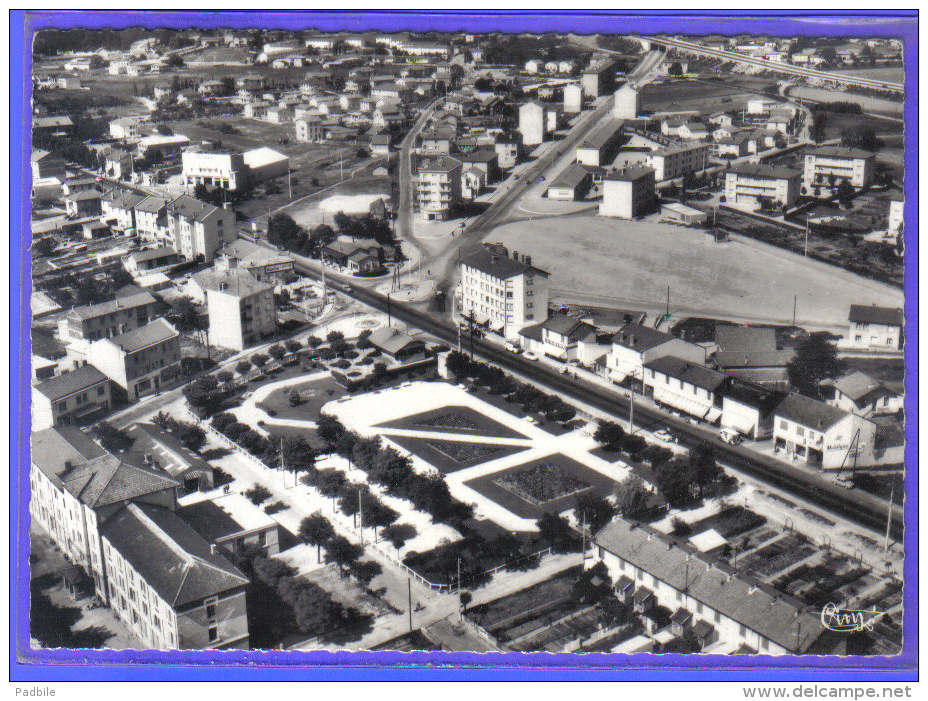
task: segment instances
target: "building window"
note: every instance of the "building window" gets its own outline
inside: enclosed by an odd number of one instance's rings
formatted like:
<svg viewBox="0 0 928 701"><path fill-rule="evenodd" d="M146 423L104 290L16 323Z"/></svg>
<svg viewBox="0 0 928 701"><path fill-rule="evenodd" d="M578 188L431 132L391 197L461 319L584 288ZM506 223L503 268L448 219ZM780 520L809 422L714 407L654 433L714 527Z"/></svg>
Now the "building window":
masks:
<svg viewBox="0 0 928 701"><path fill-rule="evenodd" d="M805 431L803 427L801 427L797 426L796 431L797 435L801 437L805 436Z"/></svg>
<svg viewBox="0 0 928 701"><path fill-rule="evenodd" d="M697 602L696 610L698 614L702 614L703 612L703 606L701 602Z"/></svg>
<svg viewBox="0 0 928 701"><path fill-rule="evenodd" d="M209 642L214 642L219 639L218 632L218 627L214 625L208 628L208 634Z"/></svg>
<svg viewBox="0 0 928 701"><path fill-rule="evenodd" d="M780 429L783 430L788 430L788 424L786 420L781 420L780 423Z"/></svg>

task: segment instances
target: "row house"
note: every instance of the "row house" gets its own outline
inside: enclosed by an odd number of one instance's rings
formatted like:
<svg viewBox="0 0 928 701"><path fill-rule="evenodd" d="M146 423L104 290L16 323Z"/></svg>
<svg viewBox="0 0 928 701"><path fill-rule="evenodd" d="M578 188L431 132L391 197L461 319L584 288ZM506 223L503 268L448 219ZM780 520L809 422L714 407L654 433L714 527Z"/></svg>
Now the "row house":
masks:
<svg viewBox="0 0 928 701"><path fill-rule="evenodd" d="M155 313L158 301L149 293L131 287L117 292L114 299L106 302L78 307L72 310L59 322L58 333L60 340L65 343L77 341L92 341L116 336L148 324Z"/></svg>
<svg viewBox="0 0 928 701"><path fill-rule="evenodd" d="M670 355L666 355L655 359L643 365L644 394L660 404L668 406L711 424L718 422L722 415L723 393L731 381L727 376L703 365Z"/></svg>
<svg viewBox="0 0 928 701"><path fill-rule="evenodd" d="M600 372L607 375L612 382L643 391L645 380L644 365L659 358L671 355L681 360L694 364L704 365L706 361L706 353L702 347L636 322L624 324L613 337L610 351L606 357L606 366L598 368Z"/></svg>
<svg viewBox="0 0 928 701"><path fill-rule="evenodd" d="M91 365L84 365L74 370L66 372L31 386L32 401L31 406L32 430L37 431L56 426L91 423L107 412L111 406L110 381L105 375Z"/></svg>
<svg viewBox="0 0 928 701"><path fill-rule="evenodd" d="M111 194L103 197L101 201L103 218L116 230L124 232L136 228L135 208L147 197L130 192L114 190Z"/></svg>

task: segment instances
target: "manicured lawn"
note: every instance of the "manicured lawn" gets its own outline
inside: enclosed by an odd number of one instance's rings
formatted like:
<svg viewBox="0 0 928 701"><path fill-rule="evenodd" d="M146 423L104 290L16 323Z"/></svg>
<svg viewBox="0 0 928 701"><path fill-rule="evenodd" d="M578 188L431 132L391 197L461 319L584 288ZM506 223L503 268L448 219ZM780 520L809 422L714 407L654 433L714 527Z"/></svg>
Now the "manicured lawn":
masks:
<svg viewBox="0 0 928 701"><path fill-rule="evenodd" d="M492 419L467 406L448 406L408 416L380 424L381 428L394 428L480 436L520 438L525 438L525 436Z"/></svg>
<svg viewBox="0 0 928 701"><path fill-rule="evenodd" d="M258 403L259 407L275 418L298 419L313 421L317 419L322 406L331 401L339 399L346 394L345 389L330 377L323 378L276 390L266 397L263 401ZM290 406L289 397L293 389L299 392L301 400L297 406Z"/></svg>
<svg viewBox="0 0 928 701"><path fill-rule="evenodd" d="M713 528L726 539L730 539L760 526L766 522L766 518L740 506L735 506L719 512L692 524L692 533L696 534Z"/></svg>
<svg viewBox="0 0 928 701"><path fill-rule="evenodd" d="M577 496L590 492L601 495L609 495L615 484L614 480L562 454L557 453L505 470L468 481L464 484L502 506L519 517L530 519L536 519L544 513L559 513L573 507ZM519 472L530 472L544 464L556 466L563 477L558 479L561 484L566 479L583 482L589 486L575 492L540 503L535 503L500 485L499 480L504 480Z"/></svg>
<svg viewBox="0 0 928 701"><path fill-rule="evenodd" d="M457 441L429 439L404 436L387 436L394 442L429 463L443 474L448 474L469 467L505 457L527 449L530 446L515 446Z"/></svg>

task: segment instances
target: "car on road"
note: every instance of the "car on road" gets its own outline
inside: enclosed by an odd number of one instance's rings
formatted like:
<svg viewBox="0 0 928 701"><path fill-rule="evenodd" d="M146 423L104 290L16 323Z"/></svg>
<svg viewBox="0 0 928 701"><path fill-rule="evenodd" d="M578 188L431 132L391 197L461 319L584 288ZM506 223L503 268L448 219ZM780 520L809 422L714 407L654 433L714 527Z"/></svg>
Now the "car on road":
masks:
<svg viewBox="0 0 928 701"><path fill-rule="evenodd" d="M531 361L539 361L539 356L535 353L530 351L526 351L522 354L524 358Z"/></svg>
<svg viewBox="0 0 928 701"><path fill-rule="evenodd" d="M837 476L832 480L832 484L847 489L853 489L854 485L853 480L848 478Z"/></svg>
<svg viewBox="0 0 928 701"><path fill-rule="evenodd" d="M724 442L730 445L739 445L743 440L741 434L731 429L722 429L718 434L720 439Z"/></svg>
<svg viewBox="0 0 928 701"><path fill-rule="evenodd" d="M579 359L573 358L575 359L570 359L568 362L568 366L573 367L582 367L582 363Z"/></svg>
<svg viewBox="0 0 928 701"><path fill-rule="evenodd" d="M510 342L506 342L504 346L507 351L518 354L521 353L522 349L514 343Z"/></svg>
<svg viewBox="0 0 928 701"><path fill-rule="evenodd" d="M668 429L664 428L659 430L654 433L655 438L668 443L678 443L679 441L678 437Z"/></svg>

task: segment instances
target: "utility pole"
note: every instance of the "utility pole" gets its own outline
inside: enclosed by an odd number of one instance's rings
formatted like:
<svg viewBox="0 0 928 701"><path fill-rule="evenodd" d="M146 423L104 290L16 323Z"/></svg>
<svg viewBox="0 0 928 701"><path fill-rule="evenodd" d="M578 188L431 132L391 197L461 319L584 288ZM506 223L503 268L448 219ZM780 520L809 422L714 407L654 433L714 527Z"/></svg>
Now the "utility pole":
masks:
<svg viewBox="0 0 928 701"><path fill-rule="evenodd" d="M804 256L808 257L808 245L809 227L809 223L807 218L804 239Z"/></svg>
<svg viewBox="0 0 928 701"><path fill-rule="evenodd" d="M411 591L411 578L408 578L408 601L409 623L409 631L412 632L413 630L412 604Z"/></svg>
<svg viewBox="0 0 928 701"><path fill-rule="evenodd" d="M628 426L628 433L631 434L634 432L633 419L634 411L635 393L634 389L631 389L629 394L630 400L630 408Z"/></svg>
<svg viewBox="0 0 928 701"><path fill-rule="evenodd" d="M291 171L288 164L288 199L292 201L293 197L292 196L291 173Z"/></svg>
<svg viewBox="0 0 928 701"><path fill-rule="evenodd" d="M457 588L459 592L461 588L461 559L459 556L457 559Z"/></svg>
<svg viewBox="0 0 928 701"><path fill-rule="evenodd" d="M796 324L797 305L798 301L798 295L794 295L794 300L792 320L792 327L795 328Z"/></svg>
<svg viewBox="0 0 928 701"><path fill-rule="evenodd" d="M392 328L392 306L391 302L392 302L390 292L387 295L387 302L388 324L388 328Z"/></svg>
<svg viewBox="0 0 928 701"><path fill-rule="evenodd" d="M670 291L670 287L668 284L667 289L666 300L666 304L665 315L669 317L669 313Z"/></svg>
<svg viewBox="0 0 928 701"><path fill-rule="evenodd" d="M362 495L362 491L359 487L358 493L359 519L359 529L360 535L361 543L362 547L364 543L363 526L363 512Z"/></svg>
<svg viewBox="0 0 928 701"><path fill-rule="evenodd" d="M894 497L894 482L891 486L891 493L889 503L887 509L887 523L884 544L884 554L888 551L890 535L891 525L892 509Z"/></svg>

